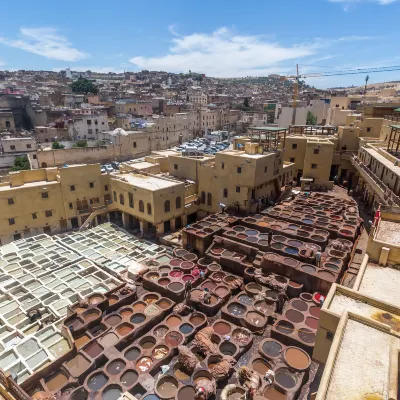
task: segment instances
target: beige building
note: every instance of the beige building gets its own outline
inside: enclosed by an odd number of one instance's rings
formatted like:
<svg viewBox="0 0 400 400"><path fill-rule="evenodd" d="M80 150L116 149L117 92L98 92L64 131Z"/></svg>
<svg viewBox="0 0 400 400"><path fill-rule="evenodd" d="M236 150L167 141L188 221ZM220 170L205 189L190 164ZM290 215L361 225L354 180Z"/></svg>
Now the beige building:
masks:
<svg viewBox="0 0 400 400"><path fill-rule="evenodd" d="M0 147L1 153L6 154L26 153L31 152L36 152L36 139L30 136L24 137L10 137L6 136L4 137L0 137Z"/></svg>
<svg viewBox="0 0 400 400"><path fill-rule="evenodd" d="M15 125L14 120L13 114L11 110L1 110L0 108L0 133L5 132L16 133Z"/></svg>
<svg viewBox="0 0 400 400"><path fill-rule="evenodd" d="M195 92L191 94L189 94L189 102L194 104L207 105L208 101L208 97L207 94L199 92Z"/></svg>

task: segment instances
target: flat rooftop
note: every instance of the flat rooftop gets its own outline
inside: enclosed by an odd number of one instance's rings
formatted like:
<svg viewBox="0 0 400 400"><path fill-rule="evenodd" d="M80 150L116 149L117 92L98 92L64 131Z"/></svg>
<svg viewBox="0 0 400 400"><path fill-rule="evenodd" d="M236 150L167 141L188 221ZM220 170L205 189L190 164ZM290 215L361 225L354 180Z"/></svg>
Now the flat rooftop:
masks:
<svg viewBox="0 0 400 400"><path fill-rule="evenodd" d="M127 164L133 168L140 170L141 169L145 169L155 167L159 167L159 164L149 163L151 162L142 161L144 162L130 163L125 163Z"/></svg>
<svg viewBox="0 0 400 400"><path fill-rule="evenodd" d="M383 267L371 262L366 267L358 291L366 296L370 296L381 301L396 305L400 305L400 295L399 286L400 278L400 270L392 267Z"/></svg>
<svg viewBox="0 0 400 400"><path fill-rule="evenodd" d="M378 230L376 234L375 239L396 246L400 246L400 221L381 220L379 224ZM399 262L400 264L400 259Z"/></svg>
<svg viewBox="0 0 400 400"><path fill-rule="evenodd" d="M118 180L122 178L122 179L126 181L133 186L147 190L153 191L161 189L171 188L175 186L180 184L179 182L175 182L151 176L139 174L123 174L116 176Z"/></svg>
<svg viewBox="0 0 400 400"><path fill-rule="evenodd" d="M371 148L364 147L363 149L367 152L374 158L377 160L392 172L393 172L397 175L400 176L400 168L399 166L395 166L393 162L389 160L379 153L378 151Z"/></svg>
<svg viewBox="0 0 400 400"><path fill-rule="evenodd" d="M40 187L42 186L43 188L47 187L51 185L58 185L61 183L55 180L53 181L48 181L42 180L44 181L29 182L22 185L13 187L12 185L11 187L9 182L6 182L9 184L5 186L0 186L0 192L3 191L16 190L20 189L24 187L26 188L33 187Z"/></svg>

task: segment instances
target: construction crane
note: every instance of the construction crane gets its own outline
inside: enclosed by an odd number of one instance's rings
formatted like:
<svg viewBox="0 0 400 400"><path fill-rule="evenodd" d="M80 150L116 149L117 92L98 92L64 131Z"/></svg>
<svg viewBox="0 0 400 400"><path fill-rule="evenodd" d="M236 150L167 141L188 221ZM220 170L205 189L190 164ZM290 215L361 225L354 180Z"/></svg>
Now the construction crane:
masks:
<svg viewBox="0 0 400 400"><path fill-rule="evenodd" d="M364 68L352 69L336 70L325 72L316 72L304 74L299 74L299 64L296 64L296 75L281 76L280 80L294 80L293 108L292 125L296 124L295 123L296 115L297 102L299 87L299 79L304 78L316 78L324 76L333 76L344 75L370 73L393 71L400 70L400 66L390 66L382 67Z"/></svg>

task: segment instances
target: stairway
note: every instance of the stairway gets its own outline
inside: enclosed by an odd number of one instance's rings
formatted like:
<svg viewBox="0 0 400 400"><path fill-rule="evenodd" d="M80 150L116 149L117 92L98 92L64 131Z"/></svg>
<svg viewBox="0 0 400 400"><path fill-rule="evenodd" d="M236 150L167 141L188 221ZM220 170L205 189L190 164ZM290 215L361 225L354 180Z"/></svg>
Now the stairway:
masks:
<svg viewBox="0 0 400 400"><path fill-rule="evenodd" d="M108 210L108 206L107 205L103 205L98 207L93 207L93 211L81 226L78 231L82 231L86 229L96 216L102 214Z"/></svg>

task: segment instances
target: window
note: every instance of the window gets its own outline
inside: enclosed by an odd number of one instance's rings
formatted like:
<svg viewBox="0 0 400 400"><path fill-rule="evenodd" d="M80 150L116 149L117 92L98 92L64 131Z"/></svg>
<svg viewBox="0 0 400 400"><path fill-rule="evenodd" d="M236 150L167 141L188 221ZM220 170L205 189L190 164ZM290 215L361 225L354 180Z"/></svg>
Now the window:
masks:
<svg viewBox="0 0 400 400"><path fill-rule="evenodd" d="M167 212L165 213L170 212L170 201L168 200L166 200L164 204L164 211Z"/></svg>
<svg viewBox="0 0 400 400"><path fill-rule="evenodd" d="M174 164L174 170L178 170L178 165L176 164Z"/></svg>
<svg viewBox="0 0 400 400"><path fill-rule="evenodd" d="M108 191L109 188L108 185L105 185L104 188L105 191Z"/></svg>
<svg viewBox="0 0 400 400"><path fill-rule="evenodd" d="M49 196L48 192L42 192L41 195L42 199L46 199L50 197Z"/></svg>
<svg viewBox="0 0 400 400"><path fill-rule="evenodd" d="M52 210L46 210L45 213L46 217L50 217L54 214L52 214Z"/></svg>
<svg viewBox="0 0 400 400"><path fill-rule="evenodd" d="M33 156L33 159L37 159L37 158L36 154L33 154L32 158Z"/></svg>
<svg viewBox="0 0 400 400"><path fill-rule="evenodd" d="M181 197L177 197L176 200L176 209L180 209L181 207Z"/></svg>
<svg viewBox="0 0 400 400"><path fill-rule="evenodd" d="M32 213L32 219L37 219L37 213Z"/></svg>
<svg viewBox="0 0 400 400"><path fill-rule="evenodd" d="M10 121L5 121L6 128L10 128L11 126Z"/></svg>
<svg viewBox="0 0 400 400"><path fill-rule="evenodd" d="M331 340L331 342L334 338L334 333L327 331L326 334L326 339Z"/></svg>
<svg viewBox="0 0 400 400"><path fill-rule="evenodd" d="M268 168L266 165L264 168L264 173L267 173Z"/></svg>
<svg viewBox="0 0 400 400"><path fill-rule="evenodd" d="M9 218L8 221L9 221L9 225L14 225L15 223L15 218Z"/></svg>
<svg viewBox="0 0 400 400"><path fill-rule="evenodd" d="M239 193L240 193L240 186L236 186L236 192Z"/></svg>
<svg viewBox="0 0 400 400"><path fill-rule="evenodd" d="M93 130L92 129L88 129L88 134L92 134Z"/></svg>
<svg viewBox="0 0 400 400"><path fill-rule="evenodd" d="M135 142L133 142L133 148L137 148L137 143Z"/></svg>
<svg viewBox="0 0 400 400"><path fill-rule="evenodd" d="M223 189L223 197L226 198L228 197L228 189Z"/></svg>
<svg viewBox="0 0 400 400"><path fill-rule="evenodd" d="M203 190L201 193L201 204L205 204L205 193Z"/></svg>
<svg viewBox="0 0 400 400"><path fill-rule="evenodd" d="M295 162L295 158L291 157L290 159L289 157L289 161L293 163Z"/></svg>
<svg viewBox="0 0 400 400"><path fill-rule="evenodd" d="M15 150L15 145L10 145L10 150Z"/></svg>
<svg viewBox="0 0 400 400"><path fill-rule="evenodd" d="M140 212L144 212L144 203L141 199L139 202L139 210Z"/></svg>
<svg viewBox="0 0 400 400"><path fill-rule="evenodd" d="M152 208L150 203L147 203L147 211L148 215L151 215L152 213Z"/></svg>
<svg viewBox="0 0 400 400"><path fill-rule="evenodd" d="M241 174L242 170L242 168L241 167L237 167L237 173L240 174Z"/></svg>
<svg viewBox="0 0 400 400"><path fill-rule="evenodd" d="M317 164L311 164L311 168L313 169L317 169Z"/></svg>
<svg viewBox="0 0 400 400"><path fill-rule="evenodd" d="M210 193L208 193L207 198L207 205L210 206L212 205L212 194Z"/></svg>
<svg viewBox="0 0 400 400"><path fill-rule="evenodd" d="M121 205L124 205L124 196L125 195L121 194L119 196L119 201Z"/></svg>
<svg viewBox="0 0 400 400"><path fill-rule="evenodd" d="M113 199L116 203L117 199L117 196L116 191L113 191Z"/></svg>
<svg viewBox="0 0 400 400"><path fill-rule="evenodd" d="M89 188L94 188L94 182L89 182Z"/></svg>
<svg viewBox="0 0 400 400"><path fill-rule="evenodd" d="M297 149L297 144L292 144L292 149Z"/></svg>
<svg viewBox="0 0 400 400"><path fill-rule="evenodd" d="M27 149L31 149L32 148L31 144L27 144Z"/></svg>
<svg viewBox="0 0 400 400"><path fill-rule="evenodd" d="M20 233L16 233L18 234L14 234L14 240L20 240L22 238Z"/></svg>
<svg viewBox="0 0 400 400"><path fill-rule="evenodd" d="M8 198L8 203L9 205L13 205L14 203L14 199L12 198Z"/></svg>
<svg viewBox="0 0 400 400"><path fill-rule="evenodd" d="M91 125L91 123L92 121L88 119L87 121L87 125Z"/></svg>
<svg viewBox="0 0 400 400"><path fill-rule="evenodd" d="M72 192L75 191L75 185L71 185L70 187L70 191Z"/></svg>
<svg viewBox="0 0 400 400"><path fill-rule="evenodd" d="M96 119L95 121L95 125L98 125L98 121Z"/></svg>
<svg viewBox="0 0 400 400"><path fill-rule="evenodd" d="M69 205L69 209L73 209L73 203L70 202Z"/></svg>
<svg viewBox="0 0 400 400"><path fill-rule="evenodd" d="M314 151L314 154L319 154L320 152L320 150L318 149L314 149L313 153Z"/></svg>
<svg viewBox="0 0 400 400"><path fill-rule="evenodd" d="M133 195L132 193L128 193L128 195L129 207L134 208L134 202Z"/></svg>
<svg viewBox="0 0 400 400"><path fill-rule="evenodd" d="M371 128L369 127L367 127L367 132L371 132Z"/></svg>

